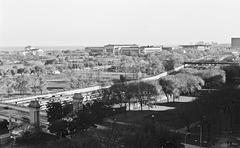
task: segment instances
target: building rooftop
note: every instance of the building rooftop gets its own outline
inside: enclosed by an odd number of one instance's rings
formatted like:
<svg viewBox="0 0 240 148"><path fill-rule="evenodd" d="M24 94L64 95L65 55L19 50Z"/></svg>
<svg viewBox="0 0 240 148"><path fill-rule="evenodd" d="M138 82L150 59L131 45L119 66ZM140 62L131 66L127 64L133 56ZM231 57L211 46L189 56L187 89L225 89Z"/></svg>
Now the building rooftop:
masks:
<svg viewBox="0 0 240 148"><path fill-rule="evenodd" d="M139 46L136 44L107 44L109 45L104 45L107 46Z"/></svg>

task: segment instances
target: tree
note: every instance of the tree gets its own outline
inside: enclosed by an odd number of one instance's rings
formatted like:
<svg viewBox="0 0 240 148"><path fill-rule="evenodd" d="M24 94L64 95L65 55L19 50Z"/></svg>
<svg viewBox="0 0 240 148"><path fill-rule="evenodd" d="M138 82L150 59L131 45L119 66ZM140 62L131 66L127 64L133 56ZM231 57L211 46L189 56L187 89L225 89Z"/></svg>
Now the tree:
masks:
<svg viewBox="0 0 240 148"><path fill-rule="evenodd" d="M19 91L21 95L25 94L29 89L30 87L30 83L29 78L24 75L20 75L22 76L18 76L16 79L16 82L15 89Z"/></svg>
<svg viewBox="0 0 240 148"><path fill-rule="evenodd" d="M217 88L215 89L221 88L226 81L226 76L225 71L224 71L220 69L214 69L200 70L188 68L184 69L183 70L182 68L181 73L185 73L190 74L195 76L199 76L201 78L205 81L204 87L210 89L212 89Z"/></svg>
<svg viewBox="0 0 240 148"><path fill-rule="evenodd" d="M226 79L227 83L231 84L232 83L234 82L234 78L239 77L240 77L240 66L225 66L220 69L223 69L225 71L226 75Z"/></svg>
<svg viewBox="0 0 240 148"><path fill-rule="evenodd" d="M144 147L151 148L176 148L181 148L185 147L181 144L181 140L182 140L179 134L170 132L164 127L158 125L149 121L145 121L140 127L132 127L129 131L125 131L125 133L122 139L122 141L124 144L126 148L146 148Z"/></svg>
<svg viewBox="0 0 240 148"><path fill-rule="evenodd" d="M181 94L182 95L186 95L193 94L199 90L203 87L205 83L203 79L198 76L196 76L189 74L184 73L180 73L175 75L170 75L163 78L159 81L159 83L162 87L163 92L164 92L167 97L167 99L172 98L173 100Z"/></svg>
<svg viewBox="0 0 240 148"><path fill-rule="evenodd" d="M178 91L175 89L177 89L176 85L173 81L165 79L160 79L159 82L160 86L161 84L162 89L165 94L167 98L167 101L168 103L171 98L173 99L174 94Z"/></svg>
<svg viewBox="0 0 240 148"><path fill-rule="evenodd" d="M64 117L63 114L63 108L61 102L57 102L53 100L49 102L48 101L46 108L47 106L47 114L48 122L52 123L57 120L62 119Z"/></svg>
<svg viewBox="0 0 240 148"><path fill-rule="evenodd" d="M74 89L78 88L82 88L85 86L83 85L87 83L87 80L81 75L77 76L79 77L73 76L70 78L70 88Z"/></svg>
<svg viewBox="0 0 240 148"><path fill-rule="evenodd" d="M43 76L39 76L39 80L38 78L39 82L39 86L38 87L41 94L42 96L43 92L47 90L47 86L45 77Z"/></svg>
<svg viewBox="0 0 240 148"><path fill-rule="evenodd" d="M49 126L48 128L51 133L55 133L59 138L66 136L68 133L69 124L67 120L65 120L65 117L67 117L67 113L68 114L73 110L69 109L69 104L67 103L61 104L63 103L59 102L53 100L47 103L47 116L49 124Z"/></svg>
<svg viewBox="0 0 240 148"><path fill-rule="evenodd" d="M57 137L61 138L66 136L67 134L68 136L68 122L62 119L58 119L60 120L57 120L51 123L51 124L48 128L50 132L56 134Z"/></svg>
<svg viewBox="0 0 240 148"><path fill-rule="evenodd" d="M135 85L132 83L126 85L125 85L124 89L125 87L124 93L125 91L125 97L127 103L128 101L129 112L130 110L131 104L131 100L134 96L133 90L135 89Z"/></svg>
<svg viewBox="0 0 240 148"><path fill-rule="evenodd" d="M14 82L13 78L7 77L3 77L0 81L2 85L0 87L6 92L8 96L13 92L14 92L15 80Z"/></svg>
<svg viewBox="0 0 240 148"><path fill-rule="evenodd" d="M4 121L0 121L0 129L3 130L7 130L8 128L9 122L6 120L2 120Z"/></svg>
<svg viewBox="0 0 240 148"><path fill-rule="evenodd" d="M24 72L24 68L19 68L17 71L17 73L22 75Z"/></svg>
<svg viewBox="0 0 240 148"><path fill-rule="evenodd" d="M141 82L137 84L137 92L135 92L136 95L141 107L141 112L143 108L143 104L147 104L146 103L151 101L152 99L152 97L156 97L158 93L155 86L149 83L143 82Z"/></svg>
<svg viewBox="0 0 240 148"><path fill-rule="evenodd" d="M36 95L38 88L38 77L36 76L32 76L31 81L31 87L32 91L34 94L35 95Z"/></svg>
<svg viewBox="0 0 240 148"><path fill-rule="evenodd" d="M184 125L187 127L187 131L190 132L190 125L192 120L190 119L192 118L191 114L195 112L192 111L194 111L192 106L194 105L190 104L184 104L186 105L181 105L178 109L177 113L179 117L183 120Z"/></svg>
<svg viewBox="0 0 240 148"><path fill-rule="evenodd" d="M148 68L147 69L147 73L151 75L156 75L161 73L165 71L165 68L162 62L157 60L158 61L151 61Z"/></svg>
<svg viewBox="0 0 240 148"><path fill-rule="evenodd" d="M110 102L111 100L112 104L120 104L121 108L122 107L122 103L126 102L125 101L124 98L125 100L124 91L124 85L121 83L117 83L119 84L115 84L110 87L111 98Z"/></svg>
<svg viewBox="0 0 240 148"><path fill-rule="evenodd" d="M107 108L103 102L99 101L94 101L92 105L90 107L90 112L92 117L93 123L96 123L101 121L106 115L106 110Z"/></svg>
<svg viewBox="0 0 240 148"><path fill-rule="evenodd" d="M147 100L147 102L154 102L152 101L156 102L156 97L158 94L158 92L155 85L147 83L143 84L145 85L144 88L144 95L146 96Z"/></svg>
<svg viewBox="0 0 240 148"><path fill-rule="evenodd" d="M37 65L33 67L33 73L39 76L40 75L45 73L45 70L43 66L39 66Z"/></svg>

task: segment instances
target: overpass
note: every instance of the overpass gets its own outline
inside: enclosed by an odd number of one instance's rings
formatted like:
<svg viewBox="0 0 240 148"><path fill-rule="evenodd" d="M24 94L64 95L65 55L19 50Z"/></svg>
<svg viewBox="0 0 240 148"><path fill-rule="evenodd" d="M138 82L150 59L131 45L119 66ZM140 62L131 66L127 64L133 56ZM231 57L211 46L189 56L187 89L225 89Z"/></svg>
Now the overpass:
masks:
<svg viewBox="0 0 240 148"><path fill-rule="evenodd" d="M239 65L239 63L235 62L184 62L184 65Z"/></svg>
<svg viewBox="0 0 240 148"><path fill-rule="evenodd" d="M29 113L29 108L25 106L21 106L9 103L0 103L0 107L9 109L18 111L22 112ZM47 113L44 111L40 111L40 115L43 116L47 116Z"/></svg>
<svg viewBox="0 0 240 148"><path fill-rule="evenodd" d="M29 125L29 121L26 119L29 119L29 114L18 114L14 113L16 114L5 112L0 112L0 119L4 119L8 121L11 120L11 122L20 123L28 123ZM44 117L40 116L40 125L42 125L46 127L50 124L49 123L47 120L47 117Z"/></svg>

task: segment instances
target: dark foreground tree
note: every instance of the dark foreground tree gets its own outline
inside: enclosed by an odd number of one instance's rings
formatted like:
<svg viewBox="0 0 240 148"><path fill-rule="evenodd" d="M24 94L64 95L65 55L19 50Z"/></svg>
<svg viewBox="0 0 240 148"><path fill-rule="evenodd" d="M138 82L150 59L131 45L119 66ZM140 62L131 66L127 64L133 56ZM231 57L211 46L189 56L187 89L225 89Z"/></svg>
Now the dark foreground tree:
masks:
<svg viewBox="0 0 240 148"><path fill-rule="evenodd" d="M181 148L185 147L181 144L181 139L180 135L174 132L171 132L169 131L165 128L153 123L149 121L146 121L144 124L139 127L133 127L130 131L126 132L126 134L122 139L124 144L126 148Z"/></svg>
<svg viewBox="0 0 240 148"><path fill-rule="evenodd" d="M61 102L55 101L50 101L52 102L48 102L47 107L47 116L49 124L49 128L48 128L51 133L53 133L59 137L59 138L64 137L68 134L69 122L68 124L67 118L66 118L68 114L72 112L72 105L69 103L65 102L62 104Z"/></svg>

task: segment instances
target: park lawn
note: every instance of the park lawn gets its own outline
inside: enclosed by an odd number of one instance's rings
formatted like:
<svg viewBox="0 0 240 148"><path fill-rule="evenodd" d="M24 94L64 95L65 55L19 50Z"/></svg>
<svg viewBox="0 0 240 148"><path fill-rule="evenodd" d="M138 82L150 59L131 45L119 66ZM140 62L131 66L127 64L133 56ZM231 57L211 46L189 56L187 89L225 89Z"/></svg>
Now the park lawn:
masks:
<svg viewBox="0 0 240 148"><path fill-rule="evenodd" d="M153 114L156 111L127 111L126 113L122 113L120 114L114 115L114 118L117 119L115 120L119 122L132 123L136 123L136 124L141 122L143 119L149 115Z"/></svg>
<svg viewBox="0 0 240 148"><path fill-rule="evenodd" d="M185 126L182 119L179 116L177 112L177 109L168 109L170 110L160 111L128 111L125 113L118 114L108 118L112 120L114 117L116 120L116 122L121 122L131 124L139 124L143 122L148 119L152 119L152 115L154 115L154 120L160 124L169 128L169 129L173 129L175 130L181 128L182 128ZM184 102L172 102L170 103L164 103L158 104L156 105L162 106L173 107L177 108L179 106L183 104L187 104Z"/></svg>
<svg viewBox="0 0 240 148"><path fill-rule="evenodd" d="M10 132L6 129L0 129L0 135L9 133Z"/></svg>

